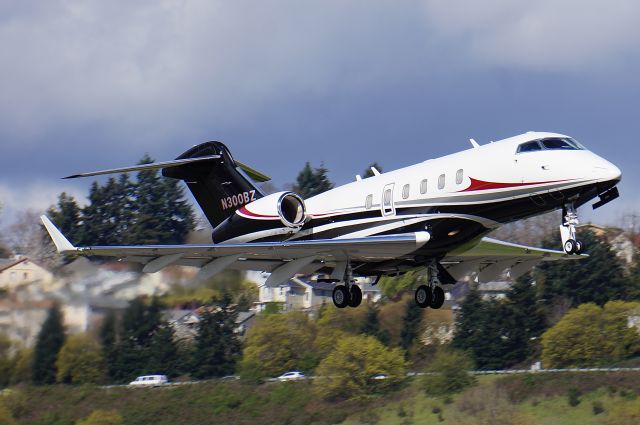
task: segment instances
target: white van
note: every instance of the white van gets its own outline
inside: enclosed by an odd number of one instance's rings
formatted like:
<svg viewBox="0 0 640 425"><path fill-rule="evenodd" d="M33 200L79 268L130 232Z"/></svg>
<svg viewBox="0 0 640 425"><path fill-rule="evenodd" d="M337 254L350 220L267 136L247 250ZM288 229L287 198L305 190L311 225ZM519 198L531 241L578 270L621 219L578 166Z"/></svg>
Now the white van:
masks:
<svg viewBox="0 0 640 425"><path fill-rule="evenodd" d="M158 386L167 384L168 382L166 375L146 375L144 376L139 376L133 381L128 384L131 386Z"/></svg>

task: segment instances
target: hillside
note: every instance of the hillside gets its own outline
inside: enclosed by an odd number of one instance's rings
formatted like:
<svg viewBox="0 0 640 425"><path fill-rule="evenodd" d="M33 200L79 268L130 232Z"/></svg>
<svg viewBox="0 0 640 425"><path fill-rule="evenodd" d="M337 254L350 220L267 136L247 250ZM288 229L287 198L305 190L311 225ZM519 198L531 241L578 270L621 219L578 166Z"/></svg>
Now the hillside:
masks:
<svg viewBox="0 0 640 425"><path fill-rule="evenodd" d="M635 414L640 419L640 373L606 373L542 374L501 377L481 377L477 385L450 399L437 399L425 397L419 378L394 393L361 401L325 402L314 398L311 383L271 383L260 385L251 385L238 382L208 382L200 384L150 389L79 387L68 386L20 387L13 390L4 400L20 424L72 424L97 409L115 409L123 416L125 424L254 424L331 424L335 423L434 424L500 423L509 424L583 424L620 423L622 417ZM576 405L570 406L570 397Z"/></svg>

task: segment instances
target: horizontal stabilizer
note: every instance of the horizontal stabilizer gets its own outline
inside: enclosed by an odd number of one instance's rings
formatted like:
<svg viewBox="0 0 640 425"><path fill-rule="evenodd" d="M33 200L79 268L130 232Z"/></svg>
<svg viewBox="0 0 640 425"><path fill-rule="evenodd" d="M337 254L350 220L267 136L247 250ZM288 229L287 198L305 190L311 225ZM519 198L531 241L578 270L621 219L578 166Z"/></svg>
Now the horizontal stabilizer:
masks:
<svg viewBox="0 0 640 425"><path fill-rule="evenodd" d="M220 154L200 157L180 159L168 161L151 163L119 168L97 171L75 174L63 178L66 179L70 179L75 178L109 174L152 170L170 168L197 162L203 162L211 160L216 160L221 158Z"/></svg>

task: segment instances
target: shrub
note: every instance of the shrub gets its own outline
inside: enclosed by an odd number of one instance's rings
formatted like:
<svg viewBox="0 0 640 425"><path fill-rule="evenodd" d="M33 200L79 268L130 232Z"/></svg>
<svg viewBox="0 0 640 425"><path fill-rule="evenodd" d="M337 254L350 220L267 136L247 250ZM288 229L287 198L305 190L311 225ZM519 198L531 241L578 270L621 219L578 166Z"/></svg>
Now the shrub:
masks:
<svg viewBox="0 0 640 425"><path fill-rule="evenodd" d="M123 425L123 418L117 411L113 410L102 410L98 409L93 412L86 418L82 420L77 422L77 425Z"/></svg>
<svg viewBox="0 0 640 425"><path fill-rule="evenodd" d="M597 400L592 402L592 410L594 415L597 415L603 413L605 410L603 405L601 401Z"/></svg>
<svg viewBox="0 0 640 425"><path fill-rule="evenodd" d="M577 388L571 387L573 388L569 388L568 393L567 391L568 404L573 407L577 406L581 402L580 398L579 398L581 394L579 390Z"/></svg>
<svg viewBox="0 0 640 425"><path fill-rule="evenodd" d="M457 350L447 350L440 350L436 355L428 370L430 374L424 376L422 384L427 395L434 396L445 396L460 392L465 388L475 383L475 377L467 372L473 369L473 362L469 355L464 352Z"/></svg>

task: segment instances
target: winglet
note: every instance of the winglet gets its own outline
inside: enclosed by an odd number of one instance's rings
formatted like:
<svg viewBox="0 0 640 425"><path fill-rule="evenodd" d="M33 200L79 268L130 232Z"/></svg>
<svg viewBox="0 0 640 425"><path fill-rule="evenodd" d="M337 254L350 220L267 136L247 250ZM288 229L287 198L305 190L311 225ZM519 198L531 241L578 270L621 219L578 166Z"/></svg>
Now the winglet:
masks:
<svg viewBox="0 0 640 425"><path fill-rule="evenodd" d="M48 218L47 216L43 215L40 217L47 231L55 244L56 248L59 253L73 251L77 250L59 230L55 226Z"/></svg>

